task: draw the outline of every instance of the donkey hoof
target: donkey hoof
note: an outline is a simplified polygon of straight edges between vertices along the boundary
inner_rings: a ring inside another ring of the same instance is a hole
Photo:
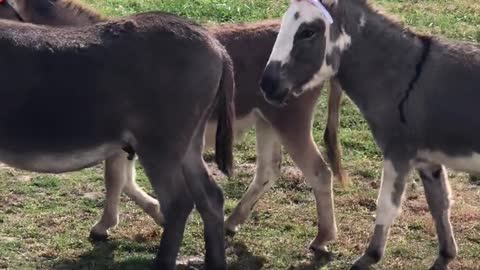
[[[434,265],[430,268],[428,269],[433,270],[447,270],[450,268],[447,266],[442,266]]]
[[[89,237],[91,241],[96,242],[104,242],[108,240],[108,234],[103,234],[92,231],[91,230]]]
[[[316,250],[311,248],[311,249],[314,254],[316,260],[329,261],[331,261],[333,258],[333,253],[332,253],[325,249],[320,249]]]
[[[229,237],[234,237],[236,235],[237,231],[234,229],[226,228],[225,231],[226,236]]]
[[[331,254],[326,246],[324,241],[321,242],[323,243],[319,243],[315,240],[311,242],[309,246],[309,249],[314,253],[315,257],[320,258],[329,259],[331,256]]]
[[[328,250],[326,246],[324,245],[317,245],[313,242],[309,245],[309,249],[314,252],[316,253],[319,252],[328,252]]]
[[[231,237],[235,236],[236,232],[237,233],[239,226],[240,225],[234,225],[235,223],[231,221],[231,215],[225,222],[225,232],[226,236]]]
[[[367,270],[371,269],[371,265],[374,263],[370,257],[366,255],[364,255],[362,256],[354,262],[353,266],[349,269],[352,270]]]
[[[356,265],[354,265],[349,269],[352,270],[365,270],[365,268],[360,267]]]
[[[323,245],[319,246],[313,244],[313,243],[311,244],[310,244],[309,248],[313,253],[315,257],[316,260],[320,260],[331,261],[332,259],[332,253],[328,251],[327,247]]]
[[[369,270],[370,268],[369,266],[361,265],[356,263],[349,269],[352,270]]]

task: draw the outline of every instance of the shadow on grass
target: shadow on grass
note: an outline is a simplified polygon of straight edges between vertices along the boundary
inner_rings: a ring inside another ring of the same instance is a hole
[[[266,260],[265,258],[260,256],[256,256],[248,250],[247,246],[242,242],[233,242],[227,250],[228,251],[236,256],[236,260],[229,264],[228,269],[235,270],[249,269],[254,270],[261,269],[263,266]]]
[[[315,253],[315,254],[308,263],[306,263],[293,267],[293,266],[288,269],[289,270],[316,270],[320,269],[328,264],[333,259],[332,256],[334,256],[330,253],[320,252],[322,253]]]
[[[98,270],[102,269],[129,270],[141,270],[152,269],[152,264],[156,251],[155,247],[146,247],[135,242],[116,240],[105,242],[92,242],[93,249],[79,256],[78,260],[66,260],[58,262],[55,266],[49,269],[56,270]],[[228,266],[228,270],[261,270],[266,260],[264,257],[254,255],[242,241],[229,241],[227,248],[227,256],[230,258]],[[313,270],[320,269],[327,264],[332,259],[329,254],[322,253],[313,256],[310,262],[289,268],[288,270]],[[180,262],[176,270],[204,270],[203,262],[203,258],[193,257],[193,259],[187,257],[185,262]],[[121,259],[115,258],[115,251],[129,254],[127,258],[124,254]]]
[[[126,243],[118,241],[110,241],[106,242],[93,242],[93,249],[79,256],[78,260],[66,260],[58,262],[52,269],[55,270],[98,270],[102,269],[135,270],[151,269],[152,264],[155,251],[154,249],[141,246],[132,242]],[[133,254],[125,259],[119,260],[115,260],[115,251],[119,250]],[[148,257],[144,255],[136,255],[139,253],[151,253],[152,255]]]
[[[135,270],[152,269],[152,264],[156,250],[153,248],[148,248],[139,245],[134,242],[115,241],[97,242],[93,243],[93,249],[79,256],[78,260],[66,260],[58,262],[51,270],[93,270],[102,269]],[[261,270],[265,262],[265,258],[252,254],[244,243],[240,242],[235,242],[230,244],[227,250],[228,256],[235,259],[229,262],[228,270]],[[197,270],[204,269],[203,264],[203,258],[197,258],[196,256],[194,261],[187,259],[188,263],[181,263],[177,266],[177,270]],[[125,259],[125,255],[121,260],[115,258],[115,251],[127,252],[132,255]]]
[[[249,251],[246,245],[242,242],[234,242],[230,243],[230,240],[227,246],[227,257],[235,259],[229,260],[228,267],[229,270],[257,270],[262,269],[265,262],[265,258],[258,256],[256,256]],[[177,266],[177,270],[205,270],[203,263],[203,258],[194,257],[195,261],[190,261],[187,263],[180,264]]]
[[[475,185],[480,186],[480,175],[475,174],[474,176],[474,174],[470,174],[469,178],[470,182],[470,183]]]

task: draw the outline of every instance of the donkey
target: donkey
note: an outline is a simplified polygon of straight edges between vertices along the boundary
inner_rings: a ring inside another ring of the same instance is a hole
[[[234,125],[236,138],[248,128],[255,125],[257,138],[257,170],[253,181],[233,212],[226,221],[226,230],[232,234],[246,219],[261,195],[271,187],[280,174],[281,146],[283,144],[303,173],[312,187],[317,201],[318,217],[318,235],[309,247],[316,251],[325,251],[325,244],[336,237],[336,229],[331,198],[331,175],[312,138],[311,124],[316,102],[320,94],[320,87],[280,108],[267,103],[259,90],[258,83],[276,38],[280,24],[280,20],[270,20],[257,23],[210,25],[207,28],[227,49],[233,60],[235,68],[235,79],[237,87],[235,100],[237,120]],[[106,239],[107,230],[118,223],[118,206],[122,190],[159,223],[163,223],[163,218],[158,210],[158,202],[139,188],[135,181],[134,164],[122,155],[106,161],[105,166],[106,203],[102,217],[92,230],[90,235],[96,239]],[[86,25],[106,20],[102,15],[72,0],[38,0],[34,1],[18,0],[10,0],[0,7],[0,11],[11,13],[9,17],[5,15],[0,17],[23,21],[57,26],[66,25]],[[339,118],[338,111],[342,93],[339,88],[332,87],[329,100],[328,123],[324,138],[327,146],[327,153],[331,162],[333,173],[346,185],[346,177],[341,165],[341,154],[337,136],[337,129]],[[210,119],[206,139],[207,145],[214,145],[215,116]]]
[[[156,262],[156,269],[174,269],[176,256],[180,246],[186,221],[195,204],[204,222],[206,245],[206,268],[211,269],[226,269],[224,242],[223,193],[210,176],[202,157],[203,141],[206,124],[214,108],[218,117],[216,152],[216,162],[225,174],[230,175],[232,171],[234,96],[233,64],[223,46],[202,27],[183,18],[166,13],[151,12],[79,28],[54,28],[0,20],[0,76],[2,104],[0,111],[0,161],[14,167],[30,171],[56,173],[69,172],[98,164],[123,152],[136,153],[161,203],[161,210],[166,219]]]
[[[390,227],[400,212],[407,175],[414,168],[418,171],[424,185],[427,201],[436,226],[439,243],[439,254],[431,269],[446,269],[458,252],[450,221],[451,193],[445,167],[468,172],[480,172],[480,145],[477,141],[480,135],[480,120],[470,117],[477,113],[477,104],[480,99],[480,45],[471,43],[451,41],[415,33],[372,9],[365,0],[294,0],[284,16],[281,29],[263,76],[261,84],[266,97],[273,103],[282,103],[288,96],[305,94],[333,76],[358,107],[367,121],[375,139],[384,156],[383,172],[374,232],[365,254],[356,261],[351,269],[367,269],[382,258]]]

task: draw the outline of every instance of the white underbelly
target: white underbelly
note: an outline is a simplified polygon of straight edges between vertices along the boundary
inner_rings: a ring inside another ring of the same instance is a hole
[[[108,157],[123,151],[118,145],[103,145],[92,149],[88,149],[71,153],[39,153],[19,154],[8,151],[0,150],[0,161],[12,167],[30,171],[48,173],[61,173],[79,170],[84,168],[93,166],[100,163]]]
[[[432,163],[441,164],[451,169],[471,173],[480,173],[480,154],[476,153],[472,153],[471,155],[461,156],[450,156],[438,151],[419,151],[418,157]]]
[[[257,112],[258,111],[254,110],[243,118],[237,118],[234,122],[234,136],[235,140],[241,139],[245,132],[255,124],[257,117]],[[217,121],[216,120],[212,121],[208,121],[208,122],[205,134],[205,148],[214,148],[215,144],[215,138],[217,126]]]

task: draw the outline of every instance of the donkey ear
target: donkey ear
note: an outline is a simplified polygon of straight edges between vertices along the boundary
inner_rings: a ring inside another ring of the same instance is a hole
[[[6,0],[6,1],[10,6],[16,10],[18,10],[18,5],[16,0]]]
[[[338,4],[338,0],[321,0],[322,4],[323,4],[328,7],[330,7],[334,6]]]
[[[8,4],[14,9],[18,12],[19,12],[25,9],[27,5],[27,1],[29,0],[7,0]]]

